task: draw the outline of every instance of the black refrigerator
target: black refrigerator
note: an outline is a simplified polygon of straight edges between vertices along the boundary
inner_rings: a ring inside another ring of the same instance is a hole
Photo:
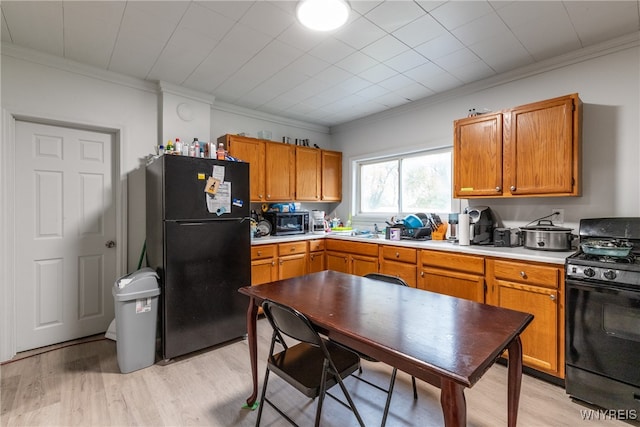
[[[161,288],[159,310],[159,333],[161,345],[161,357],[166,360],[232,340],[246,335],[246,313],[248,300],[238,293],[238,288],[251,284],[249,197],[249,164],[212,159],[167,155],[154,158],[146,167],[146,249],[147,263],[159,273]]]

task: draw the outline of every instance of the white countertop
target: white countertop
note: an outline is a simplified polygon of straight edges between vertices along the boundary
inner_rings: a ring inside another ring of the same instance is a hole
[[[478,245],[462,246],[448,241],[434,240],[404,240],[396,241],[388,240],[383,237],[374,238],[370,237],[346,236],[329,233],[323,234],[307,233],[307,234],[284,236],[268,236],[252,239],[252,245],[280,243],[309,240],[328,237],[335,239],[379,244],[392,245],[421,249],[428,249],[495,257],[554,264],[564,265],[566,258],[576,251],[549,251],[533,250],[522,247],[505,247],[483,246]]]

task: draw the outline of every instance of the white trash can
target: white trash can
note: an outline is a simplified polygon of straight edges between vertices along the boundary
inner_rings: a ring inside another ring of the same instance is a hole
[[[114,297],[115,312],[117,361],[121,373],[127,373],[150,366],[155,363],[156,335],[156,328],[158,305],[158,297],[160,292],[157,273],[152,269],[147,267],[120,278],[115,282],[112,292]]]

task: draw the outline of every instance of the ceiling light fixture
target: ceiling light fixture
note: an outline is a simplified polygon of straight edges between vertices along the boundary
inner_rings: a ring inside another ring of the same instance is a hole
[[[345,24],[348,18],[350,10],[348,3],[344,0],[300,0],[296,10],[296,14],[299,21],[308,28],[318,31],[330,31],[338,28]]]

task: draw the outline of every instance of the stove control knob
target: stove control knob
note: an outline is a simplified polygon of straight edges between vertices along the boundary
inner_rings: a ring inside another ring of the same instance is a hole
[[[604,277],[609,280],[614,280],[617,276],[615,271],[611,270],[608,270],[603,273]]]
[[[593,277],[595,276],[595,272],[592,268],[586,267],[583,272],[585,276],[589,277]]]

